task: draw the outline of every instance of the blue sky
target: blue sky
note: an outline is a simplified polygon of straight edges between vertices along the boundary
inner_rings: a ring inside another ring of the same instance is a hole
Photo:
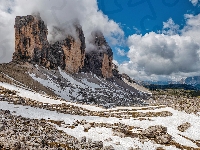
[[[123,30],[125,37],[125,42],[130,41],[130,36],[137,35],[141,35],[143,39],[145,34],[154,33],[155,36],[160,36],[158,35],[164,34],[166,39],[169,33],[163,31],[169,31],[171,27],[167,26],[167,25],[171,20],[173,28],[176,30],[173,34],[169,34],[172,36],[178,35],[178,38],[182,38],[186,36],[186,35],[193,39],[193,34],[188,34],[184,35],[188,26],[187,21],[189,20],[185,15],[190,15],[197,16],[200,12],[200,8],[198,0],[109,0],[111,1],[103,0],[98,0],[98,6],[101,11],[111,19],[118,23]],[[120,46],[115,45],[111,47],[114,51],[114,59],[116,60],[120,67],[119,67],[122,72],[126,72],[134,78],[134,77],[141,80],[179,80],[188,76],[199,75],[199,68],[193,69],[187,69],[190,68],[195,68],[194,65],[199,64],[199,60],[193,63],[188,63],[187,68],[177,63],[182,63],[187,57],[187,52],[180,57],[185,58],[181,61],[177,61],[171,60],[174,58],[168,58],[163,61],[170,59],[169,63],[163,63],[163,66],[156,65],[157,56],[152,55],[150,59],[154,59],[154,65],[148,66],[155,71],[150,71],[147,67],[148,62],[144,65],[139,65],[129,61],[135,58],[129,56],[135,54],[131,54],[130,45],[126,43]],[[179,46],[180,51],[190,51],[193,53],[191,49]],[[188,57],[192,60],[194,54],[188,53]],[[140,51],[144,46],[138,46],[139,49],[135,50]],[[167,51],[170,47],[166,48],[166,56],[168,52]],[[172,65],[178,66],[171,69]],[[135,63],[140,63],[141,59],[140,61],[135,61]],[[142,51],[148,53],[146,49]],[[159,53],[158,49],[155,53]],[[164,22],[166,26],[164,29]],[[198,53],[196,50],[194,53]],[[196,18],[198,23],[199,20]],[[140,72],[140,74],[135,72]],[[143,66],[143,69],[140,67]],[[159,67],[156,69],[154,68]]]
[[[14,32],[15,17],[29,15],[38,12],[47,25],[49,33],[47,38],[51,41],[53,37],[51,33],[54,25],[65,30],[69,33],[74,33],[68,29],[77,18],[82,26],[86,41],[86,53],[95,47],[90,42],[92,31],[99,30],[104,34],[109,44],[112,48],[114,56],[113,62],[118,65],[119,71],[127,74],[131,77],[138,80],[179,80],[191,76],[200,76],[200,4],[199,0],[33,0],[0,0],[0,63],[5,62],[11,62],[14,49]]]
[[[184,14],[188,14],[189,13],[195,15],[199,14],[200,12],[200,8],[198,5],[194,6],[189,0],[98,0],[98,6],[101,11],[111,19],[112,19],[116,22],[119,23],[125,34],[125,38],[133,34],[141,34],[143,35],[152,31],[155,32],[162,30],[163,26],[163,22],[165,22],[170,18],[172,18],[174,22],[180,26],[180,29],[184,27],[185,23]],[[114,57],[120,64],[124,61],[128,61],[129,60],[126,56],[122,56],[117,53],[114,53]],[[121,50],[122,49],[126,52],[130,49],[126,46],[128,45],[119,46]],[[112,45],[112,49],[115,49],[119,47],[113,46]]]

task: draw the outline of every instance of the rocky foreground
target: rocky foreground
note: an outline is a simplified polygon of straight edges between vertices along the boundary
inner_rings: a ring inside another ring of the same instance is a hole
[[[115,149],[111,146],[103,147],[103,141],[92,141],[92,139],[87,139],[84,135],[80,140],[67,134],[61,130],[57,130],[53,124],[59,124],[59,123],[55,121],[49,121],[44,119],[33,119],[25,118],[21,116],[12,115],[9,110],[0,110],[0,136],[1,134],[0,141],[0,149],[11,149],[15,150],[24,149],[57,149],[61,150],[68,149],[94,149],[98,150],[101,149],[105,149],[103,150],[110,149],[108,150]],[[167,128],[160,126],[153,126],[140,133],[141,139],[150,138],[156,139],[157,143],[164,144],[168,143],[173,139],[167,132]],[[91,124],[86,124],[85,120],[81,122],[75,122],[75,126],[81,123],[85,125],[85,131],[91,128]],[[121,127],[124,131],[123,127],[128,128],[123,125],[119,125],[117,130],[115,127],[115,134],[119,133],[122,138],[125,134],[116,131]],[[98,126],[98,124],[94,125],[92,126]],[[111,138],[106,140],[112,140]],[[134,149],[130,147],[129,149]],[[51,122],[52,124],[48,123]],[[106,126],[110,125],[103,125]],[[137,136],[139,135],[134,135]]]
[[[1,149],[110,149],[123,149],[136,150],[143,149],[148,150],[157,149],[189,149],[196,150],[200,149],[200,136],[198,132],[200,118],[198,112],[195,114],[188,114],[174,110],[163,105],[158,106],[140,107],[133,107],[106,109],[93,106],[82,105],[66,102],[61,99],[54,100],[46,97],[49,101],[49,103],[45,103],[43,99],[37,96],[37,99],[32,99],[20,96],[19,92],[0,87],[0,145]],[[158,102],[162,102],[160,98]],[[154,104],[158,101],[154,100]]]
[[[150,105],[156,105],[154,106],[161,105],[165,105],[173,108],[180,111],[185,111],[187,113],[193,113],[198,114],[196,113],[200,112],[200,99],[197,97],[192,97],[191,94],[188,93],[191,91],[181,90],[164,90],[166,91],[160,90],[156,90],[158,91],[154,91],[153,97],[149,100]]]

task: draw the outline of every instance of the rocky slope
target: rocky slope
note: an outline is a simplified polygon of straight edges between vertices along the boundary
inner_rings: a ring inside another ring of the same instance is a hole
[[[8,64],[0,64],[0,81],[6,83],[7,83],[35,91],[41,93],[45,93],[54,97],[60,97],[66,100],[80,103],[91,104],[106,107],[106,108],[120,106],[138,106],[147,105],[150,93],[148,92],[143,92],[140,90],[138,90],[132,86],[131,82],[127,81],[127,83],[120,79],[116,78],[112,80],[107,80],[92,73],[86,73],[82,72],[82,73],[71,74],[66,72],[60,68],[57,70],[47,69],[44,67],[38,65],[34,65],[30,63],[25,63],[17,64],[12,62]]]
[[[149,97],[149,93],[145,93],[135,89],[135,88],[127,84],[123,81],[117,78],[111,81],[107,80],[96,75],[92,73],[79,73],[72,75],[65,72],[59,68],[58,70],[47,70],[39,66],[33,67],[34,69],[29,72],[29,75],[36,81],[40,82],[43,86],[47,87],[63,98],[69,100],[76,102],[82,103],[93,104],[105,107],[125,106],[136,105],[146,105],[146,101]]]

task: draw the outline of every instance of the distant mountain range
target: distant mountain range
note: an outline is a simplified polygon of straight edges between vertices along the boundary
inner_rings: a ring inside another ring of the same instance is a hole
[[[182,79],[179,81],[145,81],[141,82],[142,85],[151,90],[160,89],[177,89],[194,90],[200,90],[200,76],[195,76],[191,77],[187,77],[186,79]]]
[[[162,89],[177,89],[192,90],[198,90],[200,89],[196,87],[191,85],[183,84],[174,84],[162,85],[148,84],[150,85],[145,85],[143,86],[151,90]]]
[[[197,85],[200,84],[200,76],[195,76],[191,77],[187,77],[185,80],[185,84],[193,85]]]

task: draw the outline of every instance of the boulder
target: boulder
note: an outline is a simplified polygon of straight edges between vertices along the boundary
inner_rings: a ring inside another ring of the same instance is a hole
[[[162,135],[167,134],[167,128],[160,125],[155,125],[157,126],[151,126],[140,133],[141,135],[149,138],[156,138],[154,137],[158,136]]]
[[[192,125],[188,122],[186,122],[178,126],[178,130],[182,132],[184,132]]]
[[[88,123],[84,125],[84,132],[88,132],[88,131],[91,127],[92,126]]]
[[[109,146],[105,146],[104,150],[115,150],[115,148],[111,145]]]
[[[83,136],[81,139],[81,143],[85,143],[86,141],[86,136]]]
[[[167,128],[163,126],[159,125],[155,125],[157,126],[151,126],[140,133],[141,136],[139,137],[144,138],[149,138],[154,140],[159,144],[167,144],[172,140],[172,136],[167,133]]]
[[[156,137],[155,141],[159,144],[167,144],[172,140],[172,136],[168,134],[163,134],[165,135],[156,136]]]

